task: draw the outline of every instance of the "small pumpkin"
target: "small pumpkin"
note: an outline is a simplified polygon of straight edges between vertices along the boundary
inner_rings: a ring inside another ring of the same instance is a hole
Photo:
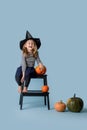
[[[37,74],[42,75],[46,73],[46,67],[44,65],[42,70],[39,65],[37,66],[36,66],[35,70]]]
[[[82,99],[80,97],[76,97],[76,94],[74,94],[74,96],[68,99],[67,102],[67,107],[69,111],[74,112],[80,112],[82,110],[84,103]]]
[[[59,112],[64,112],[66,109],[66,104],[64,102],[60,101],[56,102],[54,105],[54,109]]]
[[[47,85],[43,85],[45,86],[42,86],[41,90],[43,91],[41,92],[48,92],[49,88]]]

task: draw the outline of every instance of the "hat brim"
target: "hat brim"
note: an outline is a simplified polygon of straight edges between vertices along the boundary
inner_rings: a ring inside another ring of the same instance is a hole
[[[25,39],[20,41],[20,48],[22,51],[23,46],[26,42],[27,41],[32,39],[33,40],[34,40],[37,46],[37,49],[39,49],[41,45],[41,42],[39,38],[28,38],[30,39]]]

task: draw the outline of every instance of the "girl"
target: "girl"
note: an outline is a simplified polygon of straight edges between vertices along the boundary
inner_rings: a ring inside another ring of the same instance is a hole
[[[38,38],[33,38],[29,32],[27,30],[26,34],[26,38],[24,40],[20,41],[20,48],[22,51],[22,63],[20,67],[18,67],[16,72],[15,77],[16,81],[19,86],[18,87],[18,91],[19,93],[23,92],[27,92],[28,90],[28,86],[30,82],[31,77],[36,77],[37,75],[34,68],[35,62],[36,60],[37,62],[37,64],[41,67],[39,68],[43,69],[43,65],[39,57],[38,51],[36,51],[40,48],[41,44],[40,39]],[[22,86],[23,82],[24,84],[23,90],[22,91]]]

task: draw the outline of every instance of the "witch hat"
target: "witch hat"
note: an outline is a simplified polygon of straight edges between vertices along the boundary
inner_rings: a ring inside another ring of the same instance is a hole
[[[20,41],[20,48],[22,51],[23,46],[26,42],[27,41],[31,39],[34,40],[37,46],[37,49],[39,49],[41,45],[41,42],[39,38],[33,38],[31,34],[27,31],[26,32],[26,38],[25,39]]]

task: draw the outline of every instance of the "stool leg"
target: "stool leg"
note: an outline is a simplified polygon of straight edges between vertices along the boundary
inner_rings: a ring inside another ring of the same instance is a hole
[[[21,92],[20,97],[20,110],[22,110],[23,98],[23,94]]]
[[[44,96],[44,103],[46,106],[46,96]]]
[[[48,106],[48,110],[50,110],[50,106],[49,97],[49,93],[47,96]]]
[[[21,98],[22,94],[21,96],[22,92],[20,95],[19,102],[19,106],[21,103]],[[23,83],[22,85],[22,91],[23,89]]]
[[[44,80],[44,85],[47,85],[47,76],[45,76],[43,80]]]
[[[21,94],[19,100],[19,106],[21,103]]]

